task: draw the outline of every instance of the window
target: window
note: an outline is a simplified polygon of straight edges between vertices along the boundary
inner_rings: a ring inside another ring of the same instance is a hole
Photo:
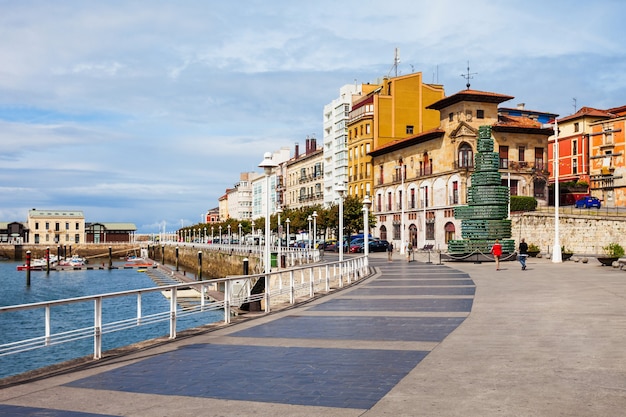
[[[60,224],[61,223],[57,222],[55,224],[55,231],[58,231],[56,232],[60,231]]]
[[[467,168],[473,166],[473,151],[470,145],[464,142],[459,148],[458,157],[458,168]]]
[[[416,203],[415,188],[412,188],[410,191],[410,207],[411,209],[415,209],[416,207]]]
[[[577,166],[577,158],[573,158],[572,161],[572,174],[576,174],[578,173]]]
[[[382,210],[382,196],[383,195],[379,194],[377,196],[377,206],[376,210],[377,212],[381,212]]]
[[[47,222],[45,224],[45,229],[48,230],[50,229],[50,224],[51,223]]]
[[[500,161],[499,168],[503,169],[507,169],[509,160],[508,157],[508,153],[509,149],[508,146],[500,146],[499,149],[499,155]]]
[[[390,192],[388,192],[388,199],[387,204],[386,211],[391,211],[392,203],[392,193]]]
[[[65,227],[66,230],[69,230],[70,229],[69,222],[66,222]]]
[[[402,210],[403,206],[403,194],[402,190],[399,190],[398,193],[398,203],[397,208],[398,210]]]
[[[536,171],[543,171],[544,169],[543,154],[543,148],[535,148],[535,167]]]
[[[399,240],[400,238],[400,226],[402,226],[398,223],[394,223],[393,226],[393,239],[395,240]]]
[[[39,230],[39,224],[37,221],[35,224],[35,230]]]
[[[454,113],[450,112],[452,113],[449,113],[448,118],[449,122],[453,122],[454,117]]]
[[[578,132],[579,130],[579,122],[575,122],[574,125],[574,132]]]
[[[523,146],[519,146],[518,149],[518,161],[520,162],[524,162],[525,160],[525,147]]]
[[[453,181],[452,186],[453,184],[452,197],[452,204],[457,204],[459,203],[458,194],[458,181]]]
[[[484,119],[484,110],[480,109],[476,111],[476,118],[479,119]]]
[[[369,123],[365,125],[366,129],[364,130],[366,130],[366,134],[370,134],[371,132],[371,128]]]
[[[573,140],[572,141],[572,155],[577,155],[578,153],[577,140],[575,139]]]
[[[80,223],[78,222],[77,221],[75,225],[76,229],[76,230],[80,230]]]
[[[412,125],[407,125],[406,128],[406,134],[413,134],[414,130],[414,126]]]

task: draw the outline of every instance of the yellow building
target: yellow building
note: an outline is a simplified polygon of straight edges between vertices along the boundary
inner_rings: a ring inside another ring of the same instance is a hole
[[[422,74],[418,72],[407,75],[384,79],[380,84],[364,86],[364,94],[353,103],[347,126],[348,132],[348,195],[362,197],[372,194],[374,183],[370,151],[396,140],[434,128],[439,125],[439,111],[426,109],[429,105],[443,98],[445,94],[443,86],[423,83]]]
[[[28,213],[29,242],[36,244],[48,244],[67,245],[85,243],[85,219],[82,211],[60,210],[42,210],[32,209]]]

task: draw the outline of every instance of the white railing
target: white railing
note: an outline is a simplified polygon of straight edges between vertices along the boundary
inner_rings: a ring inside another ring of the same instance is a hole
[[[337,262],[321,263],[274,271],[268,275],[262,274],[235,276],[204,281],[192,282],[143,289],[20,305],[0,307],[0,314],[9,314],[29,310],[37,310],[44,313],[38,317],[43,321],[43,334],[36,337],[7,343],[0,345],[0,356],[10,355],[82,339],[92,338],[94,345],[93,358],[101,359],[103,338],[105,334],[154,323],[169,321],[169,339],[176,339],[176,322],[181,317],[204,312],[223,310],[223,321],[230,324],[231,318],[242,304],[258,302],[262,310],[266,313],[311,298],[320,293],[326,293],[368,276],[370,272],[367,259],[364,255]],[[79,326],[69,322],[67,317],[62,318],[64,332],[52,333],[53,323],[51,310],[56,307],[79,303],[93,304],[93,324],[89,326]],[[130,305],[137,305],[132,316],[120,318],[110,322],[103,322],[103,305],[105,300],[124,297],[131,298]],[[152,292],[166,292],[170,297],[169,309],[147,315],[142,312],[142,296]],[[177,304],[178,291],[191,289],[197,292],[198,305],[181,307]],[[265,280],[264,292],[253,294],[251,289],[258,280]],[[41,321],[33,326],[42,326]]]

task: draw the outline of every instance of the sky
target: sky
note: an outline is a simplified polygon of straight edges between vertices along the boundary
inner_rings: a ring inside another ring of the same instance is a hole
[[[394,51],[399,49],[398,75],[421,71],[425,82],[443,84],[447,96],[464,90],[469,66],[471,88],[515,96],[501,106],[513,107],[522,102],[530,109],[566,116],[585,106],[603,109],[626,105],[626,1],[573,2],[568,0],[509,2],[481,0],[393,0],[241,1],[186,0],[168,1],[0,0],[0,221],[26,221],[28,209],[83,210],[87,222],[132,222],[140,233],[169,232],[201,221],[204,212],[218,206],[218,198],[238,181],[240,172],[263,172],[258,166],[266,152],[304,144],[307,136],[323,140],[323,106],[339,96],[339,88],[346,84],[374,82],[382,76],[393,75]]]

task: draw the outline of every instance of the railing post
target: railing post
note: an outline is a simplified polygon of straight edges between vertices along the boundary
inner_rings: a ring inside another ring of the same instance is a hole
[[[100,359],[102,355],[102,298],[99,297],[94,300],[94,359]]]
[[[224,321],[226,324],[230,323],[231,311],[231,301],[232,293],[231,280],[224,281]]]
[[[265,313],[269,313],[270,311],[270,274],[265,274],[265,278],[264,276],[265,282]]]
[[[328,293],[330,290],[330,265],[326,265],[325,268],[325,291]]]
[[[310,295],[309,293],[310,298],[313,298],[315,292],[314,289],[314,272],[312,267],[310,267],[309,270],[309,275],[310,291]]]
[[[289,291],[290,295],[290,304],[292,304],[292,306],[295,302],[295,277],[294,272],[292,269],[290,272],[290,287]]]
[[[171,289],[170,308],[170,332],[169,339],[176,339],[176,322],[177,316],[176,318],[177,295],[177,291],[176,287]]]

